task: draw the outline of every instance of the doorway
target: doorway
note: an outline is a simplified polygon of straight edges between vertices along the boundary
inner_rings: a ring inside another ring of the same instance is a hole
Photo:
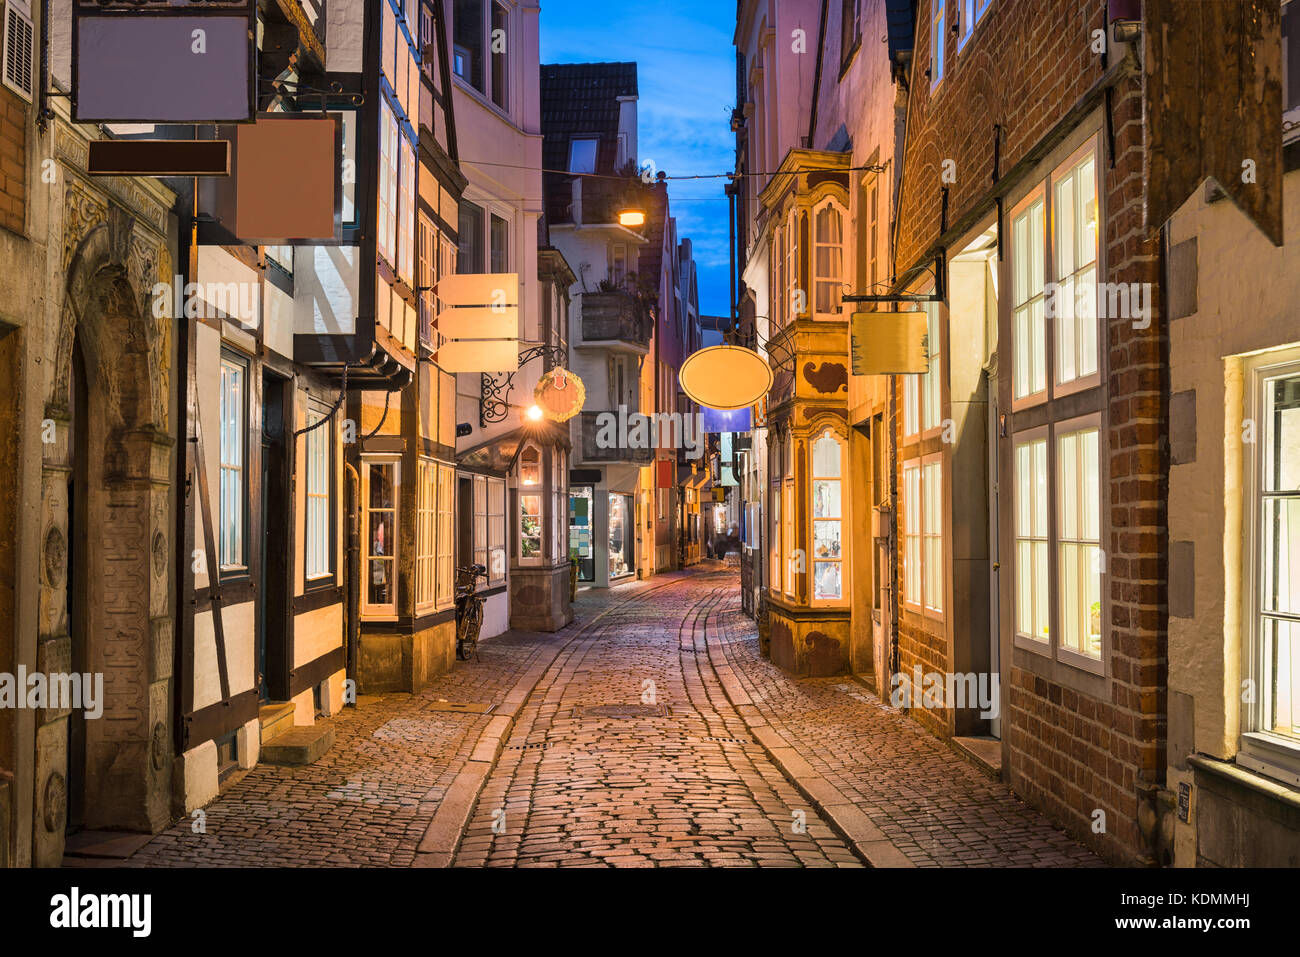
[[[70,650],[70,671],[74,674],[89,674],[87,647],[86,615],[88,516],[87,503],[89,483],[89,391],[85,361],[79,340],[74,340],[72,355],[71,380],[69,469],[67,495],[67,573],[65,582]],[[70,833],[80,830],[84,824],[86,781],[86,718],[84,708],[72,708],[68,716],[66,831]]]
[[[289,380],[263,369],[262,381],[261,448],[261,515],[264,534],[260,536],[257,615],[258,619],[257,665],[259,699],[264,702],[288,700],[288,639],[290,623],[290,567],[292,532],[287,437],[290,431],[285,412],[290,406],[287,396]]]

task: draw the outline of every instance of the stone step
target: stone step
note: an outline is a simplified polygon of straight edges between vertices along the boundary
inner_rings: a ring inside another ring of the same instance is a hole
[[[334,740],[334,729],[326,723],[309,726],[296,726],[282,732],[263,745],[261,751],[261,761],[266,764],[279,765],[308,765],[314,763],[329,750]]]
[[[263,705],[259,708],[260,740],[263,747],[272,739],[282,733],[294,727],[295,705],[291,702],[274,702]]]

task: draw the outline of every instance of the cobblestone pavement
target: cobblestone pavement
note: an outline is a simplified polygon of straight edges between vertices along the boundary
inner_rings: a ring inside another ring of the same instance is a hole
[[[755,714],[784,737],[807,765],[846,795],[909,861],[920,866],[987,865],[1097,865],[1099,860],[927,732],[847,678],[792,679],[759,657],[753,623],[740,613],[736,571],[710,562],[691,570],[579,595],[576,623],[553,635],[512,632],[481,643],[481,660],[462,662],[419,694],[368,695],[333,719],[336,743],[311,767],[258,766],[231,783],[205,811],[203,834],[185,818],[119,864],[138,866],[409,866],[452,781],[469,763],[492,716],[431,711],[437,700],[494,703],[539,675],[496,759],[458,847],[455,866],[860,866],[859,858],[749,732]],[[738,710],[728,698],[741,686],[753,707]]]
[[[790,742],[805,761],[853,802],[913,864],[922,867],[985,866],[1104,866],[1095,854],[1054,827],[1042,814],[1017,799],[1007,787],[989,777],[900,711],[885,704],[867,688],[844,678],[791,678],[760,657],[754,624],[740,611],[738,597],[722,608],[709,629],[709,643],[721,650],[762,716]]]

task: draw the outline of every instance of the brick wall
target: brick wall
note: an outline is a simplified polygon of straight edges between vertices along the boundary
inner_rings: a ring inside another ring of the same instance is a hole
[[[7,88],[0,87],[0,226],[19,234],[24,232],[27,195],[26,171],[27,167],[26,138],[28,104]]]
[[[1116,319],[1106,328],[1102,401],[1108,420],[1102,436],[1102,509],[1111,524],[1102,544],[1108,566],[1101,586],[1110,599],[1109,646],[1104,694],[1090,695],[1008,661],[1008,708],[1004,716],[1008,781],[1019,794],[1111,860],[1130,863],[1146,859],[1148,851],[1137,824],[1141,802],[1162,782],[1166,731],[1166,593],[1167,389],[1163,361],[1167,339],[1159,294],[1158,242],[1143,227],[1142,152],[1144,148],[1141,77],[1129,72],[1113,88],[1111,108],[1115,161],[1112,169],[1103,143],[1099,192],[1105,217],[1102,242],[1107,282],[1149,282],[1156,292],[1150,329],[1138,330],[1129,319]],[[1099,57],[1090,50],[1091,32],[1104,22],[1104,0],[997,0],[959,56],[951,32],[943,86],[932,95],[924,71],[929,64],[928,0],[921,0],[898,229],[897,272],[913,266],[941,238],[941,161],[956,161],[956,182],[949,185],[948,227],[971,225],[991,211],[995,123],[1001,127],[999,170],[1004,178],[1021,158],[1035,163],[1044,151],[1041,141],[1104,75]],[[909,655],[925,663],[938,657],[929,629],[903,613],[899,631],[901,665],[910,668]],[[1106,813],[1106,832],[1095,833],[1093,813],[1099,809]],[[999,364],[1009,369],[1009,351],[1003,344]],[[1001,554],[1012,555],[1004,528]],[[900,448],[900,465],[911,454]]]

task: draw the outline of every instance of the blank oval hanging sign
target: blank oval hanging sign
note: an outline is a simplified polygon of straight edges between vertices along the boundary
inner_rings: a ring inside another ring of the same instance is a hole
[[[679,379],[683,391],[695,402],[706,407],[719,410],[733,410],[753,405],[766,395],[772,385],[773,377],[767,361],[755,351],[741,347],[723,345],[705,348],[690,355],[680,368]]]

